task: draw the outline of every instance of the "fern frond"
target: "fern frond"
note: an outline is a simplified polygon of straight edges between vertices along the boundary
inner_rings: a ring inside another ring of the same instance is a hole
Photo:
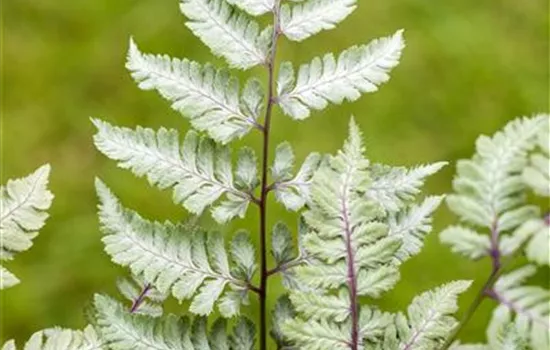
[[[272,30],[271,26],[260,32],[259,24],[240,11],[231,6],[224,0],[182,0],[180,4],[181,11],[189,20],[186,24],[196,36],[200,38],[212,51],[215,55],[224,57],[232,67],[246,69],[266,62]]]
[[[391,335],[397,339],[386,340],[398,345],[397,348],[404,350],[425,350],[438,349],[458,323],[451,315],[458,310],[457,299],[459,295],[469,288],[471,281],[454,281],[430,291],[424,293],[414,299],[408,308],[407,315],[398,314],[395,321],[396,332],[392,334],[389,332],[387,336]]]
[[[23,178],[8,181],[6,185],[0,187],[0,260],[11,260],[16,253],[29,249],[32,245],[32,240],[38,235],[38,231],[43,227],[48,216],[46,211],[50,208],[54,195],[47,189],[50,165],[43,165],[33,173]],[[19,280],[2,266],[0,280],[0,290],[17,284]]]
[[[163,189],[174,186],[174,202],[183,204],[186,209],[195,214],[200,215],[206,207],[217,201],[222,195],[226,194],[226,200],[212,209],[212,215],[217,222],[223,223],[237,216],[244,217],[252,196],[243,189],[238,188],[233,179],[230,151],[226,146],[217,146],[209,139],[201,138],[193,131],[189,131],[180,146],[178,131],[161,128],[157,131],[147,128],[138,127],[134,130],[128,128],[116,127],[97,119],[92,119],[99,132],[94,137],[95,146],[109,158],[119,161],[118,165],[122,168],[129,169],[138,176],[146,176],[151,184]],[[237,180],[246,175],[250,177],[255,177],[254,169],[239,167]]]
[[[444,196],[429,196],[419,205],[414,205],[398,213],[390,213],[388,218],[389,230],[389,236],[396,236],[401,238],[402,245],[396,254],[396,258],[402,262],[419,253],[423,245],[424,238],[432,230],[432,215],[442,202]]]
[[[211,313],[215,303],[217,302],[224,317],[230,317],[238,313],[233,294],[224,291],[228,285],[234,290],[242,292],[244,298],[249,288],[249,281],[237,278],[232,273],[221,235],[213,232],[207,236],[190,225],[174,225],[168,222],[163,224],[145,220],[136,213],[121,206],[118,200],[104,184],[97,180],[96,187],[101,202],[99,214],[102,230],[105,235],[102,240],[105,244],[105,249],[115,263],[129,267],[134,275],[143,275],[145,280],[163,294],[169,290],[179,300],[193,298],[189,311],[199,315],[207,315]],[[233,308],[227,308],[227,298],[232,299]],[[239,238],[239,245],[252,244]],[[255,266],[247,266],[248,271],[255,271]],[[242,261],[242,257],[232,259]]]
[[[508,274],[501,276],[489,294],[489,295],[500,303],[493,313],[493,317],[488,330],[488,335],[493,336],[498,333],[495,329],[500,325],[512,322],[519,334],[526,336],[529,343],[533,350],[542,350],[550,348],[550,336],[548,332],[550,328],[550,291],[537,286],[527,286],[523,285],[526,279],[532,276],[536,273],[536,268],[531,265],[527,265]],[[496,341],[491,342],[491,337],[489,337],[490,345]],[[512,318],[512,314],[515,314],[515,319]]]
[[[390,37],[375,40],[367,45],[353,47],[342,52],[336,60],[333,54],[324,55],[323,59],[315,58],[311,63],[302,65],[299,70],[297,80],[295,81],[292,64],[286,62],[281,65],[278,82],[278,102],[285,113],[295,119],[304,119],[310,116],[310,109],[320,110],[325,108],[329,102],[339,104],[345,100],[356,101],[362,93],[377,91],[379,85],[385,82],[389,79],[388,71],[397,65],[404,45],[401,30]]]
[[[548,115],[538,115],[531,118],[519,118],[510,122],[492,137],[484,136],[479,137],[476,144],[476,153],[470,160],[460,160],[457,164],[457,174],[453,182],[454,194],[447,196],[447,204],[465,223],[487,229],[492,236],[497,238],[499,246],[490,249],[499,249],[500,255],[511,255],[533,236],[537,246],[531,245],[531,258],[541,264],[547,263],[548,258],[541,258],[547,251],[547,244],[540,245],[541,241],[547,239],[548,234],[535,227],[545,225],[536,224],[540,216],[540,210],[537,206],[525,204],[525,187],[522,173],[527,163],[528,152],[535,148],[538,134],[546,127],[549,119]],[[474,259],[489,254],[488,237],[484,238],[477,230],[455,225],[442,232],[440,240],[452,246],[452,250]],[[537,235],[536,231],[543,232]]]
[[[255,329],[251,323],[240,319],[234,329],[233,333],[230,338],[227,334],[225,321],[221,320],[216,321],[212,327],[212,331],[208,334],[206,319],[198,316],[191,324],[188,319],[170,315],[157,318],[144,315],[131,314],[122,308],[120,304],[110,298],[100,295],[96,295],[95,302],[97,313],[98,324],[103,338],[107,343],[110,349],[117,350],[195,350],[226,349],[251,350],[251,346],[247,346],[252,340],[253,344]]]
[[[293,6],[283,5],[280,12],[280,27],[283,34],[291,40],[297,41],[301,41],[323,30],[333,29],[338,23],[342,21],[356,9],[356,0],[309,0]]]
[[[53,328],[34,333],[26,343],[24,347],[25,350],[107,350],[107,348],[99,337],[95,329],[89,325],[83,331],[79,331],[67,329]],[[12,340],[7,342],[3,345],[2,350],[17,350],[16,343]]]
[[[380,224],[373,225],[374,222],[384,218],[385,212],[376,204],[363,196],[369,185],[368,160],[363,156],[364,149],[358,128],[352,118],[350,125],[350,136],[341,152],[329,159],[315,174],[311,186],[311,209],[304,214],[305,220],[312,230],[304,236],[304,245],[307,251],[317,258],[318,264],[297,267],[297,272],[303,279],[303,283],[315,288],[338,288],[341,281],[347,287],[348,276],[353,275],[361,284],[360,277],[385,265],[392,265],[393,256],[400,246],[400,237],[388,237],[388,227],[384,224],[381,230]],[[331,249],[323,251],[318,239],[328,242]],[[378,240],[371,239],[373,233],[377,235]]]
[[[542,126],[537,138],[537,145],[540,151],[530,156],[530,165],[523,170],[522,176],[525,183],[534,190],[536,194],[547,197],[550,196],[550,119],[550,115],[548,115],[546,121],[545,126]]]
[[[501,231],[513,229],[533,215],[533,211],[523,207],[523,198],[517,194],[523,189],[521,172],[526,162],[527,152],[533,149],[536,141],[536,137],[547,117],[541,115],[531,118],[519,118],[507,124],[503,130],[496,133],[494,137],[480,136],[476,144],[476,155],[470,160],[459,161],[457,165],[457,175],[452,184],[456,193],[448,196],[447,201],[450,208],[465,221],[478,226],[495,229]]]
[[[310,230],[304,235],[303,244],[306,253],[310,256],[307,263],[294,268],[299,285],[309,287],[311,291],[294,289],[289,296],[300,316],[286,323],[283,329],[286,335],[302,349],[349,348],[352,341],[356,344],[361,343],[360,321],[363,311],[358,304],[358,296],[367,295],[375,298],[393,287],[399,278],[399,272],[395,263],[395,255],[401,245],[401,237],[388,235],[389,229],[385,222],[385,213],[382,208],[364,196],[370,185],[369,162],[364,156],[364,147],[358,128],[353,119],[350,123],[350,135],[343,148],[337,155],[329,157],[314,175],[310,188],[311,204],[303,216]],[[365,328],[365,338],[379,336],[382,332],[369,331]],[[375,322],[385,318],[383,314],[378,313],[370,316]]]
[[[230,4],[235,6],[245,11],[254,16],[258,16],[264,14],[273,10],[275,4],[274,0],[225,0]]]
[[[273,165],[271,169],[272,176],[275,182],[272,186],[274,192],[277,200],[285,206],[288,210],[297,211],[303,207],[309,199],[309,189],[312,177],[314,173],[318,168],[321,161],[321,156],[317,153],[311,153],[306,159],[296,175],[293,178],[294,154],[290,144],[286,143],[279,144],[276,150],[275,157]]]
[[[372,184],[367,193],[368,197],[380,203],[387,210],[391,212],[396,212],[403,208],[406,204],[411,202],[420,192],[426,178],[436,173],[448,164],[445,162],[438,162],[431,164],[418,166],[408,169],[404,167],[393,167],[380,164],[376,164],[372,166]]]
[[[251,128],[257,125],[256,121],[263,107],[263,92],[260,83],[255,79],[249,80],[241,94],[238,79],[232,76],[225,70],[215,68],[209,64],[204,65],[185,59],[171,58],[165,55],[154,55],[141,53],[132,39],[127,58],[126,66],[131,72],[139,87],[144,90],[157,90],[161,95],[172,103],[172,108],[189,118],[194,128],[200,131],[206,131],[211,138],[218,142],[226,143],[249,132]]]

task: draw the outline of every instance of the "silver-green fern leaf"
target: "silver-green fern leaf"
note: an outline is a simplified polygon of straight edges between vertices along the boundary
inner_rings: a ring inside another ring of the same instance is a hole
[[[367,45],[352,47],[344,51],[336,58],[331,54],[327,54],[321,59],[317,57],[307,64],[301,66],[296,79],[292,63],[284,62],[281,66],[278,79],[278,102],[285,113],[295,119],[304,119],[309,117],[311,109],[320,110],[326,108],[329,102],[339,104],[345,100],[354,101],[358,99],[362,93],[377,91],[379,85],[389,80],[389,71],[398,64],[404,44],[401,29],[392,36],[375,40]]]
[[[249,79],[241,93],[237,78],[231,76],[228,71],[214,68],[211,64],[204,65],[185,59],[178,59],[141,53],[133,41],[131,41],[126,65],[141,89],[148,90],[155,89],[165,98],[171,102],[174,109],[180,112],[191,121],[192,126],[199,131],[206,131],[211,138],[224,144],[238,137],[242,137],[257,125],[257,120],[263,108],[263,92],[260,83],[255,79]]]
[[[303,236],[303,245],[307,259],[293,269],[300,288],[291,290],[290,299],[298,317],[285,321],[282,330],[286,340],[291,342],[301,349],[353,349],[359,347],[378,346],[384,341],[392,343],[386,334],[386,329],[394,324],[394,316],[371,307],[358,304],[361,296],[378,297],[392,288],[398,280],[400,263],[420,251],[423,237],[430,229],[430,217],[442,197],[429,197],[420,205],[411,207],[402,204],[398,215],[386,212],[381,204],[371,199],[367,194],[373,183],[371,163],[364,157],[364,148],[358,127],[352,119],[350,126],[350,135],[343,148],[338,154],[327,158],[313,177],[310,189],[310,203],[303,217],[310,230]],[[425,314],[429,326],[425,331],[421,320],[412,318],[406,331],[402,323],[396,323],[399,334],[395,334],[395,345],[386,349],[429,349],[426,344],[440,343],[453,329],[455,322],[449,315],[456,311],[455,297],[469,286],[469,282],[455,282],[417,298],[411,307],[416,315]],[[415,347],[406,347],[408,341]],[[406,337],[415,333],[410,340]],[[404,317],[398,316],[396,322]]]
[[[200,38],[212,51],[216,55],[224,57],[232,67],[246,69],[267,62],[270,41],[272,36],[272,26],[260,31],[260,25],[244,13],[233,7],[223,0],[182,0],[180,4],[181,11],[188,19],[186,24],[196,36]]]
[[[463,220],[464,224],[450,226],[440,234],[441,241],[450,245],[453,251],[471,259],[489,257],[492,262],[492,274],[480,295],[494,299],[499,305],[495,310],[487,331],[488,344],[474,345],[455,344],[452,349],[524,349],[543,350],[549,347],[550,290],[539,286],[524,286],[525,280],[536,273],[535,265],[527,265],[497,278],[504,270],[503,257],[510,259],[522,253],[530,260],[540,265],[550,265],[548,240],[550,236],[548,216],[542,217],[538,206],[527,203],[527,194],[530,187],[538,194],[547,195],[542,189],[547,186],[550,173],[545,156],[548,145],[544,144],[550,126],[550,116],[541,114],[528,118],[519,118],[510,122],[492,137],[482,136],[477,140],[476,153],[472,159],[458,161],[457,174],[453,183],[455,193],[447,197],[448,206]]]
[[[96,186],[101,201],[99,215],[104,236],[105,250],[117,264],[129,267],[134,274],[143,276],[144,280],[151,284],[161,293],[171,292],[178,300],[191,299],[190,311],[198,315],[209,315],[216,303],[221,314],[227,318],[239,313],[240,304],[249,302],[247,298],[251,280],[255,271],[254,248],[245,233],[237,235],[231,244],[231,264],[221,235],[215,232],[207,234],[193,225],[151,222],[144,219],[136,213],[121,206],[118,200],[106,186],[98,180]]]
[[[309,0],[292,6],[286,4],[281,7],[281,11],[280,28],[282,33],[291,40],[296,41],[301,41],[322,31],[332,29],[340,22],[348,16],[356,9],[356,0]]]
[[[117,302],[107,296],[95,295],[95,305],[97,312],[98,327],[103,339],[110,349],[115,350],[233,350],[253,350],[255,341],[255,327],[248,319],[242,318],[238,320],[231,333],[227,332],[226,320],[218,319],[208,331],[206,318],[198,317],[191,323],[186,317],[179,317],[171,314],[156,318],[148,315],[139,315],[130,313]]]
[[[175,202],[180,203],[193,214],[199,215],[209,206],[213,204],[225,194],[227,198],[212,209],[212,215],[217,222],[224,223],[235,217],[244,217],[249,204],[253,199],[252,193],[258,184],[255,153],[246,148],[240,150],[236,170],[231,163],[231,155],[228,147],[217,145],[208,138],[200,137],[195,131],[189,131],[181,144],[177,130],[161,128],[157,131],[147,128],[138,127],[134,130],[122,127],[115,127],[101,120],[93,119],[98,131],[94,139],[97,148],[108,157],[118,161],[120,167],[130,169],[138,176],[146,176],[150,183],[162,189],[173,187],[174,191],[173,196]]]
[[[47,210],[50,208],[54,195],[47,189],[50,165],[43,165],[33,173],[23,178],[8,181],[5,186],[0,187],[0,261],[12,260],[15,254],[27,250],[32,246],[34,238],[38,235],[38,231],[43,227],[48,216]],[[8,288],[19,283],[19,279],[7,269],[0,265],[0,289]]]

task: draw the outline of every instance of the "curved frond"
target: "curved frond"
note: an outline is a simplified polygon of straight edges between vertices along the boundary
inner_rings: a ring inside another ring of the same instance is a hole
[[[108,188],[98,180],[96,186],[101,203],[99,214],[102,230],[105,235],[102,240],[105,244],[105,249],[115,263],[129,267],[134,275],[141,275],[161,293],[165,293],[169,290],[179,300],[193,298],[189,311],[199,315],[207,315],[211,313],[216,301],[223,316],[230,317],[238,313],[239,309],[235,303],[233,290],[241,292],[239,301],[244,301],[249,287],[249,280],[239,278],[233,275],[221,235],[217,233],[206,234],[189,225],[175,225],[168,222],[163,224],[146,220],[133,211],[123,208]],[[240,239],[239,245],[252,245]],[[255,266],[246,266],[249,271],[254,272]],[[230,309],[226,304],[229,300],[234,304]],[[226,286],[230,286],[233,291],[226,291]],[[251,263],[256,262],[250,259]]]
[[[354,11],[356,7],[356,0],[309,0],[302,3],[291,6],[286,4],[281,7],[280,22],[281,32],[292,41],[301,41],[322,31],[332,29]]]
[[[189,118],[194,128],[200,131],[206,131],[211,138],[218,142],[226,143],[249,132],[251,128],[257,125],[256,121],[263,107],[263,91],[260,83],[255,78],[248,81],[241,95],[238,79],[225,70],[215,68],[209,64],[204,65],[185,59],[171,58],[165,55],[155,55],[141,53],[135,43],[131,39],[126,66],[142,90],[157,90],[161,95],[172,103],[172,108]]]
[[[116,127],[97,119],[92,119],[98,131],[94,138],[95,145],[104,154],[110,158],[119,161],[118,165],[122,168],[129,169],[138,176],[146,176],[151,184],[163,189],[170,187],[174,188],[174,202],[183,204],[186,209],[195,214],[200,215],[206,207],[211,205],[225,194],[226,198],[217,206],[212,209],[212,215],[217,222],[223,223],[237,216],[243,217],[252,198],[248,192],[238,187],[234,180],[229,148],[222,146],[217,146],[209,139],[199,137],[197,133],[189,130],[181,146],[177,130],[161,128],[157,131],[147,128],[138,127],[134,130],[128,128]],[[237,171],[237,181],[245,174],[249,174],[255,170],[249,167],[245,170]],[[255,172],[249,176],[254,177]]]
[[[0,260],[11,260],[16,253],[29,249],[32,245],[32,240],[38,235],[38,231],[43,227],[48,216],[46,211],[50,208],[54,195],[47,189],[50,165],[43,165],[33,173],[23,178],[8,181],[6,185],[0,187]],[[2,266],[0,280],[0,289],[12,286],[18,283],[18,279]]]
[[[281,65],[278,82],[278,102],[285,113],[295,119],[304,119],[310,116],[310,109],[320,110],[325,108],[329,102],[339,104],[345,100],[354,101],[358,99],[362,93],[377,91],[379,85],[389,80],[389,71],[398,64],[404,44],[401,30],[390,37],[375,40],[367,45],[353,47],[342,52],[337,59],[331,54],[324,55],[323,59],[315,58],[311,63],[302,65],[299,70],[296,82],[292,65],[287,62]]]
[[[189,20],[186,24],[212,51],[216,55],[224,57],[232,67],[244,69],[250,68],[256,65],[265,63],[271,38],[272,28],[268,28],[260,32],[259,24],[230,5],[224,0],[182,0],[180,4],[181,11]]]

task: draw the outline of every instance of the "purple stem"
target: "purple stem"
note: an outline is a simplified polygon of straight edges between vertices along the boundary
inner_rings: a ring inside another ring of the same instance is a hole
[[[151,290],[152,286],[151,284],[146,284],[139,296],[134,300],[130,309],[130,313],[135,313],[144,301],[149,291]]]
[[[260,332],[260,350],[267,350],[266,298],[268,277],[266,240],[267,232],[267,199],[269,191],[269,187],[267,175],[268,173],[270,125],[273,107],[276,102],[275,89],[274,90],[275,78],[275,61],[278,39],[281,33],[279,22],[280,0],[276,0],[273,9],[273,22],[274,27],[270,54],[266,63],[268,70],[268,89],[266,113],[262,130],[263,134],[263,141],[262,164],[261,196],[258,203],[260,215],[260,227],[259,231],[260,235],[261,271],[259,290],[260,316],[259,324]]]

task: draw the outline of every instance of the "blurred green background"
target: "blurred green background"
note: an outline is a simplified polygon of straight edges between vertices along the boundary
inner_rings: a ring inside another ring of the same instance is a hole
[[[121,169],[96,151],[92,143],[93,128],[88,117],[99,117],[120,125],[168,126],[186,130],[190,125],[156,93],[140,91],[124,68],[128,39],[131,34],[143,50],[221,64],[186,28],[176,0],[40,0],[2,0],[2,184],[8,178],[26,175],[44,162],[52,164],[51,188],[56,197],[46,226],[30,251],[21,254],[7,266],[22,280],[21,284],[2,293],[0,342],[8,338],[25,339],[34,331],[54,325],[77,328],[85,324],[82,310],[96,292],[115,293],[114,281],[126,270],[115,267],[103,251],[98,226],[93,182],[95,176],[101,177],[126,204],[150,218],[180,220],[186,217],[184,209],[171,204],[170,193],[151,188],[146,182]],[[548,2],[544,0],[503,0],[495,1],[461,0],[433,1],[423,0],[361,1],[359,8],[335,30],[324,32],[300,44],[283,41],[278,57],[300,64],[328,51],[337,52],[405,27],[407,44],[401,65],[393,71],[391,80],[376,93],[366,95],[357,102],[331,107],[302,122],[292,121],[277,110],[273,120],[273,146],[284,139],[292,142],[300,162],[310,151],[335,152],[343,142],[349,117],[353,113],[364,132],[371,160],[394,164],[410,165],[466,157],[472,153],[475,138],[481,133],[492,133],[516,116],[549,110],[549,71]],[[430,235],[423,252],[406,263],[399,286],[380,302],[388,310],[405,307],[414,295],[451,279],[476,279],[476,285],[462,299],[462,306],[471,299],[489,271],[489,261],[472,263],[455,256],[437,242],[437,232],[454,219],[445,207],[436,214],[434,233]],[[481,340],[493,303],[487,300],[462,334],[464,340]],[[428,194],[449,192],[454,168],[452,164],[432,178],[427,185]],[[284,212],[273,200],[268,211],[271,224],[280,219],[294,225],[295,216]],[[250,210],[250,217],[222,228],[229,233],[244,227],[256,232],[257,214]],[[259,136],[252,134],[240,143],[252,144],[259,151]],[[265,78],[265,71],[257,69],[240,75],[255,74]],[[201,221],[206,226],[214,226],[207,214]],[[278,281],[273,281],[274,294],[279,293]],[[184,308],[171,305],[173,311],[184,312]]]

